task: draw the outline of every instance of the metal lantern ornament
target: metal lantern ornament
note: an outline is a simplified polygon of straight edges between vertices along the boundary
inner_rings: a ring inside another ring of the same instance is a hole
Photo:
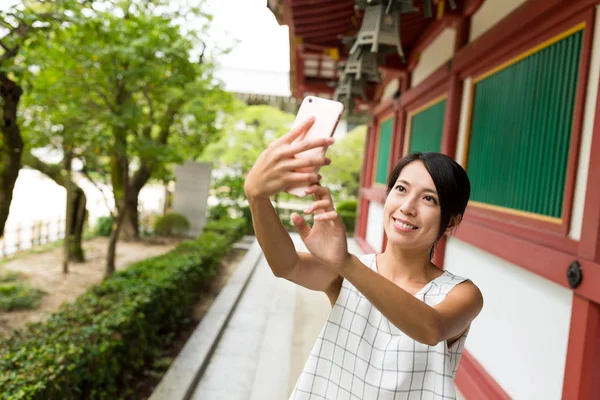
[[[395,46],[400,57],[404,60],[404,54],[400,39],[400,11],[394,10],[387,15],[385,11],[386,6],[383,4],[371,5],[366,7],[361,26],[354,44],[350,51],[350,54],[357,52],[360,46],[370,47],[370,51],[374,53],[378,52],[381,45]]]
[[[356,52],[350,54],[346,62],[343,72],[346,75],[353,75],[359,80],[364,77],[368,81],[380,82],[380,75],[378,69],[378,54],[367,51],[362,51],[361,47]]]

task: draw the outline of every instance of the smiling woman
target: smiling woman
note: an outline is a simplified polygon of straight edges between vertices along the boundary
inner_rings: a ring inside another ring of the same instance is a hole
[[[384,207],[384,227],[388,240],[384,253],[357,257],[348,253],[346,231],[335,209],[328,189],[319,185],[320,175],[295,172],[307,165],[327,166],[331,161],[322,157],[299,160],[295,155],[312,148],[331,145],[331,139],[293,141],[310,128],[312,121],[307,121],[270,145],[261,155],[247,176],[245,185],[257,238],[274,274],[310,289],[325,292],[332,305],[332,310],[291,395],[291,399],[324,399],[352,398],[408,399],[415,395],[422,399],[456,399],[454,379],[471,322],[479,313],[483,304],[481,293],[471,281],[440,270],[431,261],[436,242],[460,223],[469,198],[470,184],[464,168],[441,153],[412,153],[399,161],[387,182],[387,196]],[[314,196],[314,202],[304,213],[315,213],[313,226],[309,227],[299,214],[293,215],[292,220],[310,253],[297,252],[274,210],[268,197],[299,183],[310,187],[305,192]]]

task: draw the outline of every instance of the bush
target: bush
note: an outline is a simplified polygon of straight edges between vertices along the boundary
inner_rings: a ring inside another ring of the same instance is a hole
[[[0,388],[5,399],[110,399],[122,397],[131,378],[149,365],[157,348],[164,347],[182,326],[195,301],[197,288],[214,276],[220,257],[229,251],[231,243],[227,238],[236,235],[207,232],[192,241],[186,241],[169,253],[134,264],[126,270],[118,272],[81,296],[73,303],[64,305],[43,324],[33,324],[22,334],[0,342]]]
[[[165,236],[180,235],[184,235],[189,231],[190,227],[189,221],[183,215],[175,213],[169,213],[157,218],[154,224],[154,232],[159,235]]]
[[[346,228],[347,233],[350,235],[354,234],[355,228],[356,212],[338,211],[338,214],[342,220]]]
[[[243,237],[246,232],[246,219],[235,219],[228,218],[215,221],[210,221],[204,226],[203,234],[210,233],[223,236],[230,242],[234,242],[238,240]]]
[[[30,309],[36,308],[38,306],[41,299],[45,293],[38,289],[32,288],[27,285],[15,282],[15,283],[4,284],[0,285],[0,310],[7,312],[15,310]]]
[[[211,220],[218,220],[229,217],[229,207],[225,205],[221,204],[218,204],[208,209],[208,219]]]
[[[345,201],[341,202],[335,207],[339,214],[339,212],[345,212],[356,213],[357,211],[357,201],[353,200],[349,201]]]
[[[106,216],[102,217],[99,217],[96,224],[95,229],[95,231],[96,235],[101,236],[109,237],[111,235],[113,223],[113,218],[110,216]]]

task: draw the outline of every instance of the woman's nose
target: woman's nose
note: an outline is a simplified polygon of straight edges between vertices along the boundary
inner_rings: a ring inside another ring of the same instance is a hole
[[[407,215],[415,216],[416,214],[415,200],[411,198],[407,198],[400,208],[401,212]]]

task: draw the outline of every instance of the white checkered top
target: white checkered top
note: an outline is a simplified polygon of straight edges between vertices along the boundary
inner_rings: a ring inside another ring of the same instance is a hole
[[[294,388],[289,400],[313,400],[317,399],[338,400],[350,399],[355,400],[406,400],[437,399],[441,400],[456,399],[454,379],[464,346],[467,333],[449,347],[445,340],[432,347],[419,343],[406,335],[392,324],[348,281],[344,279],[339,296]],[[428,284],[414,295],[432,307],[443,301],[452,288],[465,280],[446,271]],[[375,253],[358,257],[368,267],[376,271]]]

